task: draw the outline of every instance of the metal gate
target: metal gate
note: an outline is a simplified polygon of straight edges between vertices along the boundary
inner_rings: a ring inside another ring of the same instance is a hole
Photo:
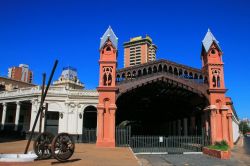
[[[134,153],[159,153],[178,154],[192,152],[200,152],[202,151],[202,147],[207,145],[210,143],[208,137],[200,136],[167,136],[169,137],[163,136],[132,136],[130,140],[130,146],[132,149]]]
[[[85,143],[96,143],[96,138],[97,132],[96,134],[96,129],[85,129],[84,127],[82,134],[82,142]]]
[[[129,127],[122,127],[124,128],[116,127],[116,136],[115,134],[116,140],[115,138],[116,142],[116,146],[121,147],[126,147],[130,146],[131,134],[131,126],[127,126]]]

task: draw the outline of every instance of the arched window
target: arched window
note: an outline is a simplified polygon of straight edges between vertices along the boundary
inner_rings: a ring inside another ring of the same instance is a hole
[[[174,68],[174,75],[177,75],[178,77],[178,72],[177,68]]]
[[[132,76],[133,79],[136,78],[136,71],[133,71]]]
[[[122,73],[122,79],[121,77],[122,81],[125,80],[125,73]]]
[[[143,70],[143,75],[147,75],[147,71],[145,67]]]
[[[198,76],[195,72],[194,77],[194,79],[198,79]]]
[[[183,75],[183,73],[182,69],[179,69],[179,76]]]
[[[150,66],[148,69],[148,74],[152,74],[152,68]]]
[[[111,86],[112,82],[112,74],[111,76],[112,71],[112,67],[103,67],[104,74],[103,75],[103,85],[106,86]]]
[[[140,77],[142,74],[141,70],[138,70],[137,76]]]
[[[155,65],[153,68],[153,73],[156,73],[157,71],[157,67]]]
[[[167,70],[167,66],[165,65],[164,65],[163,70],[165,72],[169,71]]]
[[[117,74],[116,81],[119,82],[120,82],[120,76],[121,75]]]
[[[220,87],[220,78],[221,77],[217,76],[217,87]]]
[[[127,74],[127,79],[131,79],[131,73],[129,71]]]
[[[189,74],[189,78],[192,79],[193,79],[193,73],[191,71]]]
[[[162,72],[162,65],[160,64],[158,68],[158,72]]]
[[[170,66],[168,72],[172,74],[173,74],[173,71],[172,66]]]
[[[111,47],[109,45],[106,49],[106,51],[111,51]]]
[[[216,78],[217,77],[213,76],[212,80],[213,84],[213,87],[216,87]]]

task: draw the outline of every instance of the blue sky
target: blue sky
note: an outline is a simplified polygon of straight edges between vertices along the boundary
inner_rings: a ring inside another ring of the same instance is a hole
[[[36,0],[31,1],[19,0],[0,0],[0,76],[6,76],[8,67],[19,65],[21,63],[29,64],[30,68],[34,71],[34,83],[41,84],[42,75],[43,71],[49,74],[55,59],[59,59],[59,64],[54,79],[58,78],[63,67],[69,65],[77,68],[80,79],[85,84],[87,89],[94,89],[98,84],[98,64],[99,54],[98,50],[100,38],[110,24],[119,39],[119,59],[118,64],[119,68],[123,67],[123,42],[127,41],[132,37],[147,34],[151,36],[154,42],[158,46],[157,59],[162,58],[199,68],[201,67],[201,61],[200,57],[201,47],[201,42],[209,27],[218,40],[224,53],[223,58],[225,65],[225,79],[228,90],[227,95],[232,97],[236,109],[240,118],[246,117],[250,118],[250,107],[249,103],[250,83],[250,57],[250,3],[246,0],[227,0],[223,1],[215,0],[204,1],[200,0],[181,1],[153,0],[140,0],[136,1],[132,0],[87,1],[61,0],[40,1]]]

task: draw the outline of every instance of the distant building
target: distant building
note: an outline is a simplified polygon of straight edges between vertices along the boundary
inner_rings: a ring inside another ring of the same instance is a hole
[[[157,46],[154,44],[153,43],[151,38],[150,38],[147,34],[145,38],[142,38],[142,36],[131,38],[129,42],[125,42],[124,45],[124,67],[127,67],[141,64],[156,60],[156,56]]]
[[[56,86],[62,86],[67,88],[68,89],[82,89],[84,88],[84,84],[81,83],[77,76],[77,70],[75,68],[68,66],[69,67],[64,67],[61,75],[59,79],[58,80],[58,81],[53,82],[53,85]]]
[[[12,67],[8,69],[8,77],[12,79],[22,81],[28,83],[32,83],[33,77],[33,72],[29,70],[29,66],[25,64],[20,64],[19,67]]]
[[[32,87],[36,86],[36,85],[29,83],[13,79],[12,78],[0,77],[0,91],[10,91],[16,89],[25,88]]]

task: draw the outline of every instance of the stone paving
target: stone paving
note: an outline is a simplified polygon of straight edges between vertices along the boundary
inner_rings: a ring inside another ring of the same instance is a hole
[[[240,163],[234,159],[226,160],[222,160],[205,155],[201,154],[190,154],[180,155],[176,154],[170,155],[171,154],[167,155],[137,155],[137,156],[140,160],[140,165],[143,166],[235,166],[239,165],[240,166]]]
[[[61,163],[54,159],[44,160],[40,160],[30,163],[12,164],[0,163],[0,166],[20,165],[31,166],[35,165],[36,166],[61,165],[68,166],[139,166],[138,162],[132,152],[129,148],[98,148],[93,144],[76,144],[76,147],[74,155],[72,156],[68,162]],[[25,147],[27,142],[26,140],[21,140],[23,141],[16,141],[10,142],[0,143],[0,153],[23,153]],[[32,150],[32,144],[33,146],[32,142],[29,150]]]

